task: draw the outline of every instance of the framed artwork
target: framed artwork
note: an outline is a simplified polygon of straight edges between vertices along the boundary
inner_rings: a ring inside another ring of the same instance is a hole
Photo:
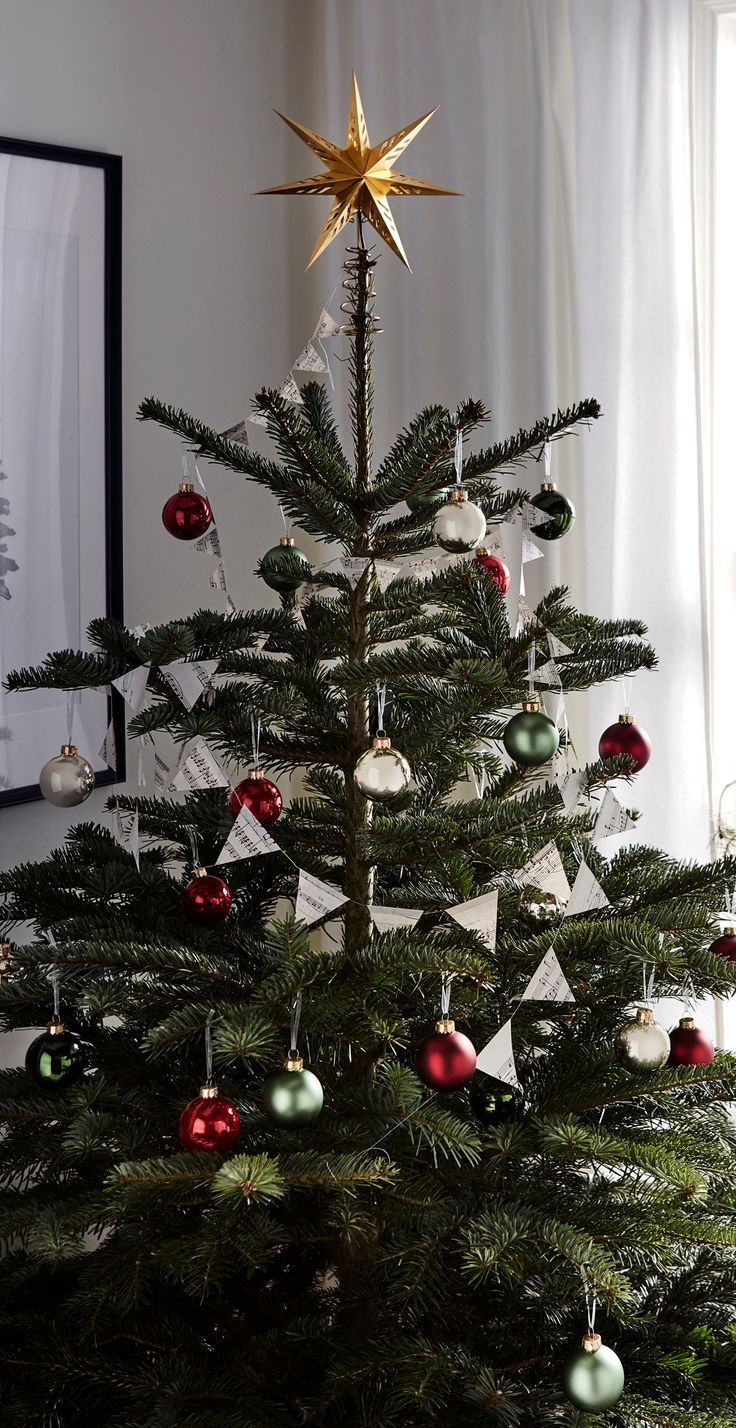
[[[0,686],[11,669],[38,664],[51,649],[87,649],[86,628],[91,619],[106,614],[122,618],[121,427],[121,160],[118,156],[0,138]],[[115,774],[101,752],[111,715],[111,700],[97,691],[84,692],[73,707],[62,689],[10,694],[0,687],[0,806],[39,798],[38,775],[42,765],[68,741],[68,718],[73,713],[72,740],[95,769],[98,785],[124,777],[122,723],[117,733],[118,766]],[[121,700],[115,699],[116,715],[122,720]]]

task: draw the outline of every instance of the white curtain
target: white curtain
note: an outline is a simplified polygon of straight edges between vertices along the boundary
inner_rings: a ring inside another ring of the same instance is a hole
[[[351,66],[357,71],[372,138],[378,139],[439,103],[439,112],[401,160],[405,170],[463,191],[464,198],[396,199],[393,207],[415,275],[409,276],[392,256],[382,256],[376,280],[385,335],[378,339],[377,442],[379,453],[420,404],[475,394],[489,400],[498,436],[585,395],[599,398],[605,415],[591,431],[556,447],[554,476],[579,509],[575,531],[533,566],[534,594],[558,580],[568,584],[579,607],[602,617],[641,617],[661,661],[658,672],[636,677],[631,707],[652,738],[654,755],[632,790],[631,800],[643,813],[639,836],[678,855],[707,857],[711,828],[705,707],[704,626],[693,268],[689,0],[370,0],[310,0],[293,11],[287,34],[290,79],[287,112],[332,138],[343,135]],[[620,688],[607,686],[573,702],[573,733],[580,756],[594,758],[599,734],[622,709]],[[267,200],[288,204],[292,261],[303,266],[325,207],[319,201]],[[337,243],[304,283],[295,326],[340,279]],[[284,178],[314,171],[314,158],[294,139]]]

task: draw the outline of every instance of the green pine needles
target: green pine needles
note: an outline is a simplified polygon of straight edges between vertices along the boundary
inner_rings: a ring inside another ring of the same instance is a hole
[[[597,1327],[626,1367],[626,1391],[604,1420],[614,1428],[725,1428],[736,1424],[735,1059],[721,1052],[711,1066],[626,1071],[613,1056],[613,1035],[651,972],[660,994],[729,995],[736,985],[736,966],[709,953],[730,862],[700,868],[636,846],[604,860],[592,839],[597,792],[632,773],[626,758],[587,766],[584,801],[568,816],[554,780],[507,765],[496,752],[507,718],[523,697],[531,640],[542,664],[552,635],[572,651],[558,660],[565,690],[579,690],[656,664],[639,620],[600,621],[577,612],[562,589],[552,589],[517,635],[494,583],[470,556],[419,579],[406,560],[398,579],[380,589],[372,562],[354,582],[334,562],[308,575],[303,599],[227,617],[206,609],[136,636],[109,619],[93,623],[88,653],[63,651],[10,677],[10,689],[95,687],[149,663],[151,697],[128,733],[204,739],[236,780],[250,760],[252,712],[261,718],[261,762],[271,778],[297,775],[288,808],[272,831],[283,851],[227,865],[233,909],[218,929],[197,929],[182,915],[181,891],[192,875],[191,828],[201,864],[213,864],[232,827],[225,789],[110,801],[139,815],[140,865],[105,826],[81,821],[51,858],[0,875],[6,933],[26,922],[37,932],[14,951],[0,990],[3,1028],[42,1028],[50,1016],[49,970],[60,967],[62,1013],[88,1046],[88,1070],[74,1086],[41,1090],[21,1068],[0,1072],[2,1273],[0,1407],[5,1428],[423,1428],[560,1428],[585,1421],[562,1395],[562,1364],[586,1328],[584,1284],[598,1301]],[[378,465],[372,458],[372,262],[360,245],[350,264],[352,454],[346,454],[323,386],[310,382],[297,409],[270,388],[257,394],[275,454],[264,456],[153,397],[139,411],[215,462],[268,489],[297,527],[351,556],[400,561],[432,547],[431,513],[401,504],[453,483],[456,430],[469,437],[489,421],[481,401],[420,412]],[[433,1027],[444,973],[452,973],[452,1016],[481,1049],[511,1014],[523,1101],[501,1125],[479,1121],[465,1089],[446,1096],[425,1089],[414,1070],[417,1044]],[[465,456],[464,485],[493,524],[519,505],[525,461],[599,417],[590,399]],[[553,839],[572,883],[582,851],[611,906],[541,928],[521,916],[519,869]],[[277,1126],[261,1112],[261,1085],[289,1051],[291,1006],[303,994],[300,1051],[325,1088],[323,1114],[302,1129]],[[240,1138],[228,1154],[182,1150],[176,1120],[204,1078],[204,1029],[211,1011],[215,1078],[240,1113]],[[410,762],[414,783],[401,803],[370,805],[352,775],[374,732],[375,687],[389,687],[389,735]],[[296,866],[342,888],[351,901],[326,934],[294,922]],[[185,709],[162,674],[179,659],[218,659],[214,694]],[[576,1004],[518,1001],[552,939]],[[446,917],[444,909],[498,888],[496,951]],[[380,934],[371,928],[370,903],[424,910],[418,925]],[[487,779],[482,798],[469,791],[468,766]]]

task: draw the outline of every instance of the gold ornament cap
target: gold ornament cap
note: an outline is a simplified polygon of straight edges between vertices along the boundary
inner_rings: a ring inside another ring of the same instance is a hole
[[[592,1332],[584,1334],[582,1341],[582,1348],[587,1353],[594,1353],[601,1349],[602,1345],[602,1338],[600,1334]]]
[[[619,714],[617,723],[625,725],[633,725],[634,721],[634,716],[629,712]]]
[[[219,1087],[215,1084],[210,1082],[200,1086],[199,1091],[200,1098],[205,1099],[215,1099],[219,1094]]]
[[[691,1016],[685,1016],[680,1019],[679,1025],[682,1030],[690,1031],[694,1029],[695,1025],[694,1018]]]
[[[59,1018],[54,1018],[47,1023],[47,1032],[52,1035],[55,1035],[65,1031],[65,1023]]]
[[[457,505],[467,503],[469,499],[468,494],[464,487],[460,486],[456,486],[451,492],[449,500],[450,504]]]
[[[556,491],[557,487],[555,482],[549,481],[543,481],[540,487],[541,492],[552,492]]]
[[[258,765],[255,765],[250,769],[248,777],[251,778],[260,778],[263,776],[263,772],[262,767]]]
[[[286,1071],[297,1072],[303,1070],[303,1059],[297,1049],[291,1049],[284,1063]]]
[[[376,735],[373,739],[372,744],[373,749],[386,751],[391,749],[391,738],[382,732]]]
[[[192,494],[195,489],[193,483],[187,480],[182,480],[179,486],[179,493]]]
[[[536,695],[528,698],[522,701],[522,706],[523,712],[530,713],[536,713],[540,711],[540,703],[539,699]]]
[[[279,542],[280,546],[288,548],[294,547],[295,543],[294,537],[285,533],[280,538]]]
[[[636,1013],[636,1021],[638,1025],[648,1026],[652,1025],[654,1018],[654,1013],[652,1008],[646,1007],[638,1007]]]
[[[77,746],[71,743],[66,743],[61,746],[61,756],[68,757],[73,757],[77,756],[78,752]]]
[[[442,1035],[452,1034],[455,1030],[455,1020],[448,1016],[443,1016],[436,1021],[435,1028],[436,1032]]]
[[[192,878],[202,878],[207,876],[207,868],[200,866],[198,866],[193,869],[192,874]]]
[[[722,932],[719,934],[722,936],[736,936],[736,926],[728,926],[723,928]]]
[[[477,556],[486,556],[490,554],[488,548],[482,545],[478,545],[480,546],[475,547],[474,554]]]

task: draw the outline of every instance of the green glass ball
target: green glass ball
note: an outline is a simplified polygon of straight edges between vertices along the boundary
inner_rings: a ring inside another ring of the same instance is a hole
[[[299,1127],[310,1123],[318,1117],[323,1105],[323,1090],[319,1079],[311,1071],[304,1069],[290,1070],[285,1068],[269,1075],[264,1083],[262,1098],[262,1110],[275,1124],[285,1127]]]
[[[477,1120],[486,1126],[496,1126],[515,1119],[521,1111],[523,1104],[523,1095],[519,1090],[485,1073],[476,1071],[470,1084],[469,1097],[471,1108]]]
[[[258,573],[269,588],[282,592],[292,592],[301,587],[310,568],[310,562],[304,553],[293,544],[280,543],[267,551],[261,559]],[[304,566],[304,574],[300,575],[295,567]]]
[[[559,746],[559,733],[553,721],[540,710],[522,710],[511,718],[505,728],[503,738],[504,745],[511,758],[517,763],[526,767],[535,767],[543,764],[554,756]]]
[[[60,1022],[56,1030],[51,1030],[52,1022],[48,1029],[36,1038],[28,1048],[25,1060],[26,1071],[42,1089],[62,1089],[76,1082],[84,1071],[86,1059],[84,1048],[77,1033],[65,1029]]]
[[[618,1355],[611,1349],[602,1344],[597,1349],[591,1350],[582,1347],[571,1355],[564,1366],[562,1379],[564,1394],[574,1406],[584,1413],[601,1413],[615,1404],[621,1396],[624,1386],[624,1370]]]
[[[416,494],[406,497],[406,503],[410,511],[414,514],[426,515],[428,520],[437,507],[446,503],[450,494],[450,488],[440,488],[433,491]]]
[[[550,489],[541,489],[531,500],[530,504],[554,518],[534,528],[532,533],[535,539],[552,540],[559,539],[571,529],[575,520],[575,509],[571,501],[554,487]]]

